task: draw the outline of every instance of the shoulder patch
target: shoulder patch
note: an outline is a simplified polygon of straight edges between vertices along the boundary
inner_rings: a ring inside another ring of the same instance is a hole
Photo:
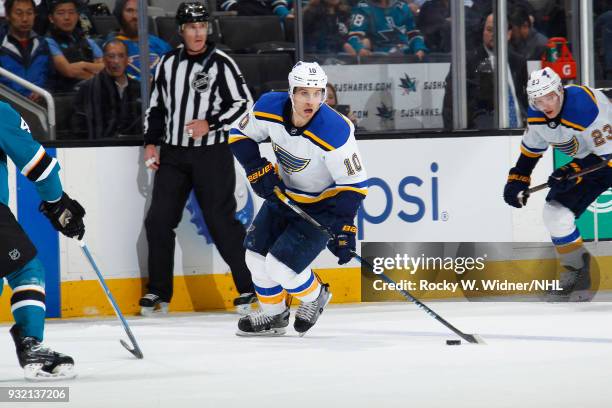
[[[594,94],[588,87],[571,85],[565,88],[565,95],[566,99],[563,110],[561,114],[561,124],[574,130],[583,131],[593,123],[599,114],[599,109]]]
[[[352,133],[350,124],[346,118],[325,104],[323,104],[319,113],[314,121],[310,125],[303,135],[315,144],[327,151],[334,150],[344,145]]]
[[[545,114],[539,111],[535,110],[530,107],[528,109],[527,117],[528,116],[527,120],[529,125],[531,125],[546,124],[547,120]]]
[[[289,97],[288,93],[284,92],[270,92],[261,96],[255,104],[253,109],[254,115],[257,119],[275,122],[276,123],[283,123],[283,109],[287,100]]]

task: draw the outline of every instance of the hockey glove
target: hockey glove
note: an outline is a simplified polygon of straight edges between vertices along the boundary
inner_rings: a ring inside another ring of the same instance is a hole
[[[510,172],[508,179],[504,189],[504,201],[509,205],[518,208],[523,207],[527,203],[528,195],[524,192],[529,188],[530,182],[530,177]]]
[[[336,223],[331,227],[332,237],[327,243],[327,247],[338,259],[338,264],[341,265],[348,263],[353,257],[352,253],[356,250],[356,239],[357,227],[352,224],[352,220],[348,222],[344,222],[340,221]]]
[[[272,199],[276,196],[273,189],[278,186],[284,191],[284,186],[273,164],[264,158],[262,158],[253,163],[250,163],[247,169],[247,178],[256,194],[263,199]]]
[[[569,179],[570,176],[576,174],[582,170],[579,164],[573,161],[566,165],[559,168],[554,171],[550,176],[548,180],[548,186],[557,193],[563,193],[568,191],[582,181],[582,177],[577,177]]]
[[[77,201],[72,199],[64,192],[60,200],[53,203],[42,201],[38,210],[49,219],[54,228],[69,238],[77,237],[80,241],[85,233],[85,227],[83,222],[83,218],[85,214],[85,210]]]

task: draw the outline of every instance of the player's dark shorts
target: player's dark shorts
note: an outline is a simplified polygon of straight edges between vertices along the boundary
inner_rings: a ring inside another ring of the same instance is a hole
[[[325,247],[329,237],[326,233],[313,226],[279,201],[275,200],[266,200],[257,215],[248,231],[245,240],[245,248],[265,256],[270,253],[283,263],[298,273],[306,269]],[[333,220],[334,216],[327,211],[310,212],[305,210],[322,225],[330,225]]]
[[[21,268],[35,257],[37,252],[35,247],[32,243],[7,206],[0,204],[0,278],[1,278]]]
[[[560,203],[569,209],[578,217],[587,209],[589,205],[595,201],[597,197],[607,190],[612,187],[612,167],[609,166],[583,176],[583,180],[573,188],[566,192],[560,193],[556,192],[554,188],[550,190],[545,201],[550,201],[554,200]],[[577,163],[584,169],[589,167],[596,163],[588,156],[583,160],[573,160]]]

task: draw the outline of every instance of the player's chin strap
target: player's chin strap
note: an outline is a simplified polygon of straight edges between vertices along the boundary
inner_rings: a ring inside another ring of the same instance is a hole
[[[108,300],[109,300],[117,316],[121,322],[129,339],[132,344],[132,348],[122,339],[120,339],[120,343],[135,356],[139,359],[143,359],[143,354],[130,329],[128,324],[123,315],[109,289],[88,248],[84,240],[79,240],[75,238],[92,267],[96,273],[99,280],[104,290]]]
[[[405,298],[414,303],[428,314],[460,337],[470,343],[481,344],[486,344],[484,340],[477,334],[467,334],[458,329],[408,292],[404,290],[398,290]],[[279,187],[275,187],[275,193],[278,199],[291,209],[307,222],[328,234],[331,239],[334,236],[330,229],[322,225],[316,220],[304,211],[281,191]],[[371,271],[375,268],[370,263],[359,256],[356,252],[352,252],[352,256]],[[388,283],[393,284],[396,288],[400,286],[385,274],[381,273],[379,276]]]
[[[566,178],[566,180],[572,180],[578,178],[606,167],[608,166],[612,166],[612,159],[608,160],[603,160],[599,163],[590,167],[586,168],[579,172],[573,174]],[[529,197],[532,193],[540,191],[549,187],[548,183],[544,183],[528,189],[523,192],[519,194],[519,200],[523,197]]]

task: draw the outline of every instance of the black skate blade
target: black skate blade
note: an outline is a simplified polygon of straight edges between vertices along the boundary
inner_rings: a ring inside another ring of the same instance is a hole
[[[237,330],[236,335],[240,337],[278,337],[282,336],[286,334],[286,329],[284,328],[282,329],[271,330],[260,332],[246,332],[239,330]]]
[[[596,294],[594,292],[588,289],[584,289],[586,290],[576,290],[571,293],[568,300],[570,302],[590,302]]]
[[[476,344],[486,345],[487,344],[482,337],[477,334],[467,334],[463,333],[463,334],[459,336],[461,337],[469,343]]]
[[[132,354],[139,359],[143,359],[143,354],[139,348],[135,347],[133,348],[128,345],[123,339],[120,339],[120,342],[122,346],[126,349]]]

